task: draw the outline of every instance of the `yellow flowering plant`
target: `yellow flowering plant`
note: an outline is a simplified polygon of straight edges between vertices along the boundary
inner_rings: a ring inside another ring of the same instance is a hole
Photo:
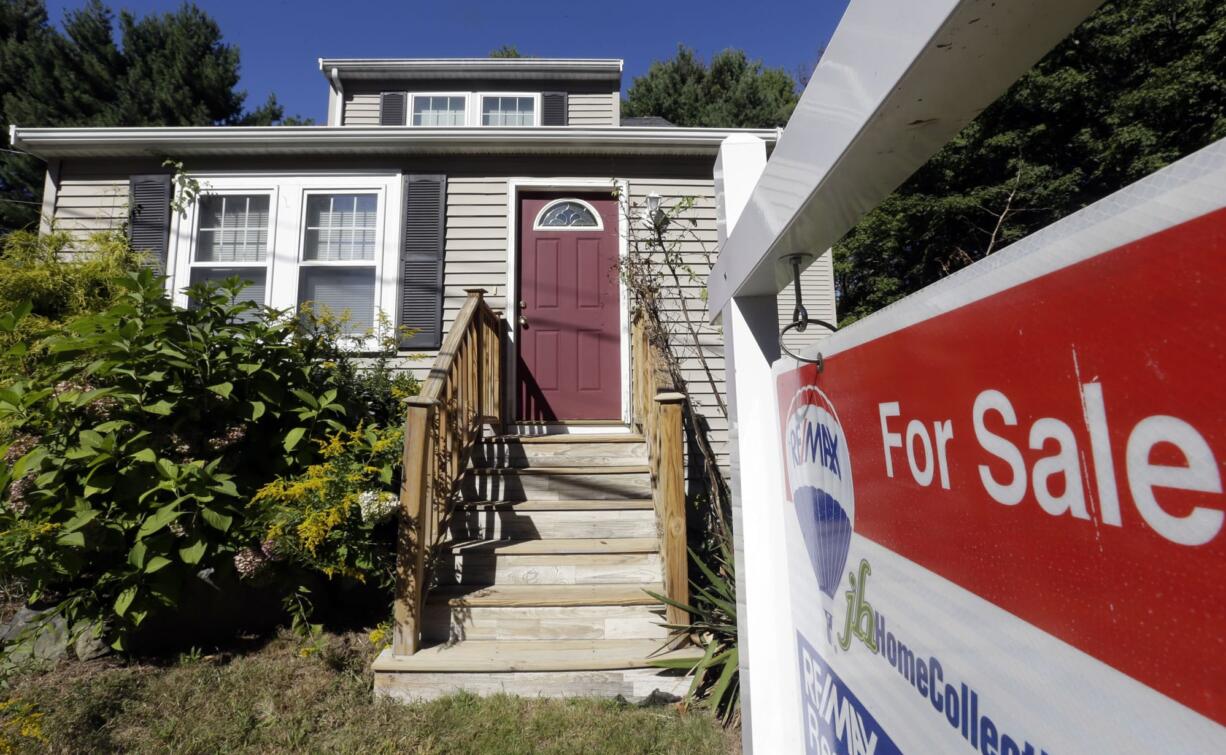
[[[316,571],[329,578],[348,578],[380,588],[391,588],[395,556],[395,518],[399,501],[393,490],[402,447],[401,429],[359,425],[356,429],[336,431],[317,441],[319,460],[297,475],[281,476],[263,486],[248,504],[251,514],[265,528],[259,556],[260,564],[283,562],[288,566]]]

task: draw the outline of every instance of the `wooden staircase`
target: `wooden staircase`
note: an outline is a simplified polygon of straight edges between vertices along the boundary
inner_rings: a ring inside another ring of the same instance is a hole
[[[635,432],[567,434],[498,435],[492,428],[501,427],[500,323],[484,303],[480,291],[473,291],[448,335],[420,396],[411,401],[406,430],[394,643],[374,661],[376,694],[402,699],[428,699],[461,691],[539,696],[620,696],[637,700],[656,692],[683,694],[690,679],[652,665],[657,660],[701,657],[701,650],[690,646],[667,649],[667,623],[685,623],[685,613],[650,596],[648,591],[688,603],[679,396],[658,379],[657,362],[639,355],[646,342],[635,341]]]
[[[504,692],[532,696],[621,696],[636,700],[657,691],[681,695],[689,679],[662,673],[650,664],[653,658],[696,655],[693,648],[660,653],[667,639],[664,605],[646,592],[664,593],[660,538],[652,496],[646,444],[641,435],[571,435],[490,437],[479,442],[461,484],[463,501],[454,508],[435,559],[434,588],[427,592],[422,613],[422,649],[410,656],[382,655],[375,664],[377,690],[382,694],[416,700],[462,690],[478,693]]]

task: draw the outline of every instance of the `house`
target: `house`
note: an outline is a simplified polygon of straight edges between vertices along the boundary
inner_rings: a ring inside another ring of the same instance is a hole
[[[379,313],[412,332],[401,339],[405,365],[427,377],[417,436],[411,432],[405,461],[424,465],[404,498],[418,542],[438,543],[441,560],[405,564],[395,651],[377,664],[380,691],[405,696],[431,695],[459,687],[536,693],[643,694],[679,681],[661,679],[644,661],[665,638],[658,623],[664,607],[642,589],[685,591],[685,542],[668,541],[664,495],[682,495],[683,484],[660,480],[683,473],[681,431],[666,401],[648,422],[655,394],[685,393],[704,423],[721,466],[726,467],[721,338],[707,321],[701,293],[718,242],[713,168],[718,148],[729,135],[751,135],[771,146],[776,131],[680,128],[659,119],[623,125],[620,116],[621,60],[522,59],[320,59],[330,105],[326,127],[13,128],[12,144],[48,160],[43,225],[81,235],[130,223],[131,239],[163,264],[169,294],[186,306],[185,285],[237,274],[250,282],[245,295],[282,309],[310,301],[349,312],[355,334],[374,324]],[[616,271],[620,259],[651,250],[642,241],[649,209],[686,203],[670,232],[685,269],[662,285],[661,315],[698,337],[676,345],[685,385],[645,386],[659,377],[646,368],[654,346],[634,337],[630,296]],[[827,255],[804,276],[810,315],[833,320],[832,276]],[[181,163],[204,191],[183,213],[173,211],[168,157]],[[455,452],[451,466],[437,464],[439,442]],[[472,432],[473,423],[506,431],[495,438]]]

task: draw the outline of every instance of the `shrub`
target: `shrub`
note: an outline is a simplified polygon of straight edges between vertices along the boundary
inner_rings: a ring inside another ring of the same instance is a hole
[[[170,612],[189,588],[249,571],[247,562],[279,521],[283,529],[305,525],[323,499],[293,514],[287,502],[270,493],[250,505],[251,498],[277,476],[289,480],[310,469],[362,477],[342,484],[393,486],[394,471],[384,463],[392,436],[378,427],[400,420],[383,404],[366,400],[374,388],[325,322],[293,318],[237,300],[241,282],[191,289],[194,308],[178,309],[164,296],[162,281],[145,270],[115,280],[123,293],[102,311],[73,319],[46,340],[30,371],[0,389],[0,420],[11,428],[10,438],[0,446],[0,571],[22,579],[32,602],[55,607],[76,633],[93,626],[121,649],[149,615]],[[333,528],[303,564],[359,570],[374,559],[368,530],[349,521]],[[331,452],[338,438],[344,447],[365,448],[372,454]],[[412,392],[412,381],[383,376],[403,392]],[[258,506],[265,501],[279,505],[266,514]],[[384,357],[374,367],[390,373]],[[10,338],[21,325],[9,322]],[[349,533],[356,543],[340,542]]]
[[[338,431],[318,441],[321,460],[298,475],[280,477],[263,486],[250,501],[248,515],[265,533],[260,547],[241,550],[235,562],[246,576],[255,576],[263,570],[305,569],[331,577],[342,577],[379,588],[389,594],[393,584],[395,557],[395,516],[398,510],[398,498],[390,489],[399,464],[403,438],[401,428],[360,427],[346,431]],[[300,628],[306,626],[309,613],[309,596],[298,590],[287,596],[287,606]]]
[[[112,303],[123,290],[116,284],[119,278],[138,269],[141,255],[131,251],[124,236],[118,233],[100,233],[92,236],[73,253],[73,238],[66,233],[58,232],[42,235],[28,231],[15,231],[5,235],[0,243],[0,312],[12,312],[27,303],[30,310],[18,329],[0,335],[0,353],[19,343],[26,345],[19,355],[28,354],[40,338],[56,330],[61,323],[76,316],[99,311]],[[23,359],[0,362],[0,367],[10,372],[24,367]]]

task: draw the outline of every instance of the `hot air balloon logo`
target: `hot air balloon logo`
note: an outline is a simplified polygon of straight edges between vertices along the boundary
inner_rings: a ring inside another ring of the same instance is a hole
[[[788,478],[792,500],[813,570],[822,592],[832,598],[840,583],[849,550],[854,520],[854,493],[846,438],[832,403],[816,386],[804,386],[795,393],[788,410],[786,436]]]

